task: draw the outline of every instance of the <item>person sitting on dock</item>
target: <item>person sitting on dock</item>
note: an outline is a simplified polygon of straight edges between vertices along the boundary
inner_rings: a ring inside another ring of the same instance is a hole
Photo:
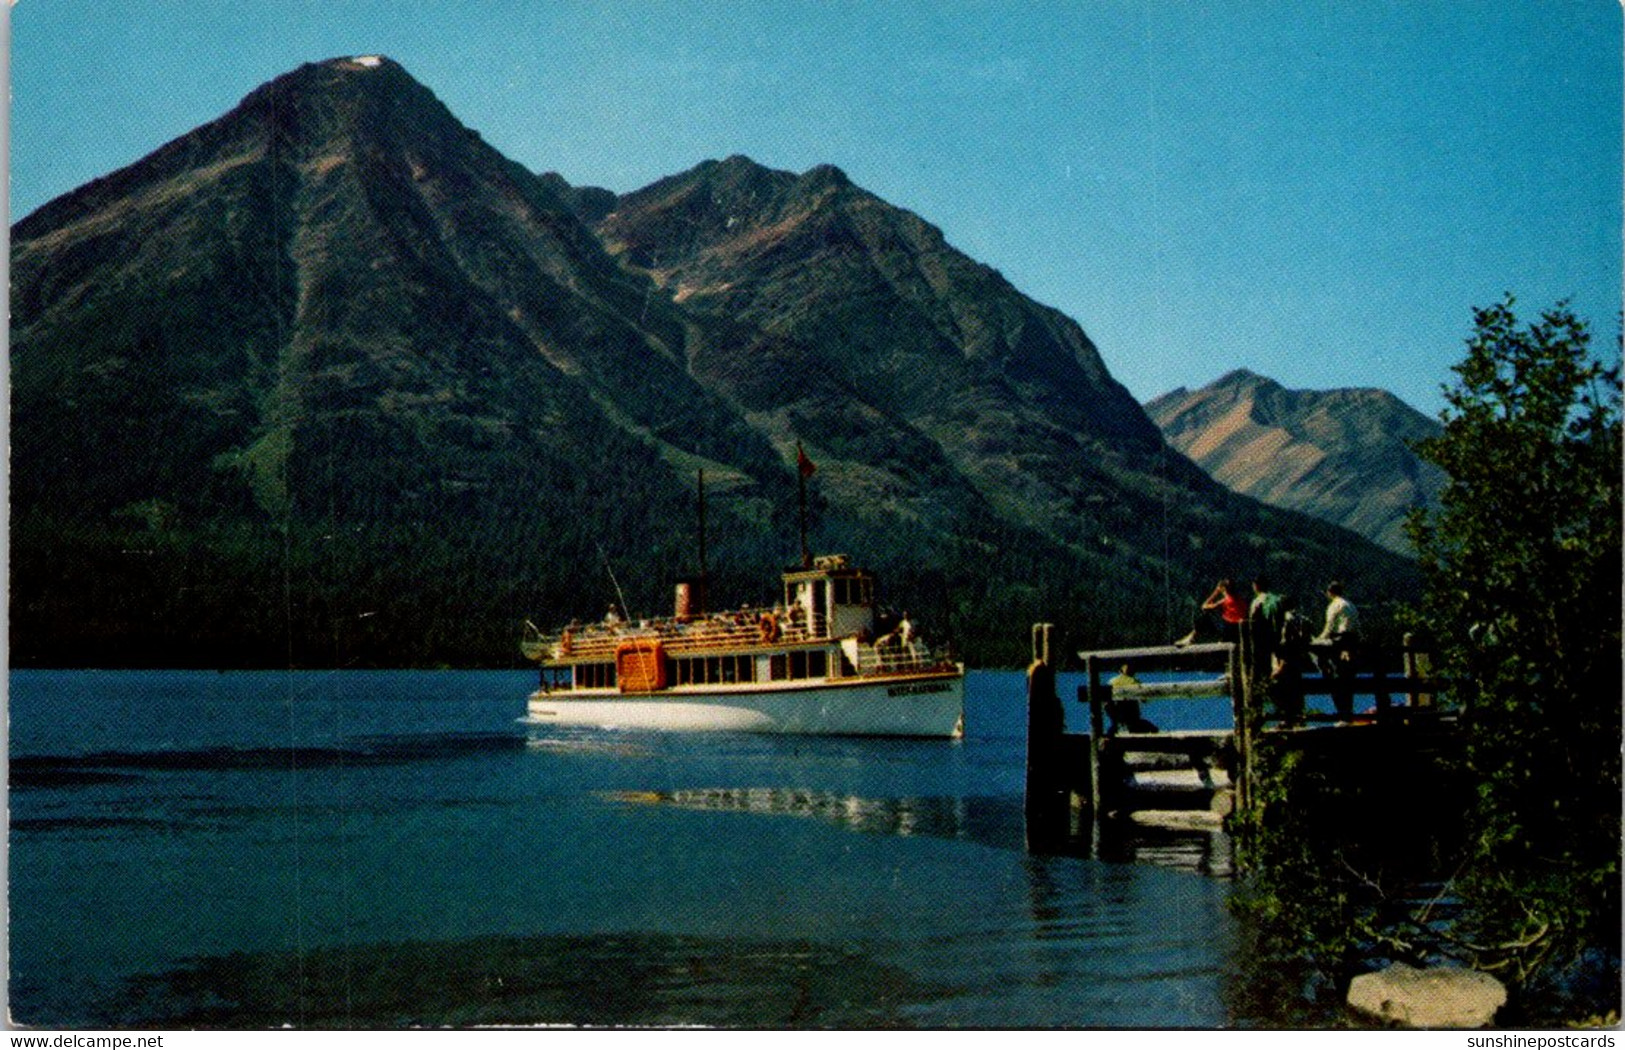
[[[1173,642],[1174,646],[1183,647],[1194,643],[1203,632],[1203,624],[1210,618],[1204,614],[1216,613],[1219,624],[1219,638],[1221,642],[1234,643],[1239,640],[1240,626],[1247,618],[1247,603],[1232,580],[1227,578],[1220,580],[1204,602],[1189,634]]]
[[[1109,722],[1107,733],[1114,736],[1120,731],[1132,733],[1158,733],[1158,727],[1143,717],[1139,700],[1119,697],[1115,694],[1119,690],[1131,690],[1142,685],[1132,673],[1129,664],[1123,664],[1118,675],[1112,678],[1107,686],[1114,692],[1106,704],[1105,712]]]

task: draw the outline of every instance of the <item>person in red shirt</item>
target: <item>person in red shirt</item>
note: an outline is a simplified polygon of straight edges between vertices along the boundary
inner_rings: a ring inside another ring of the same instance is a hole
[[[1246,620],[1248,612],[1248,602],[1234,582],[1228,578],[1220,580],[1200,608],[1205,613],[1217,613],[1220,641],[1233,643],[1239,640],[1241,624]],[[1191,632],[1173,644],[1180,646],[1192,644],[1202,632],[1202,625],[1206,617],[1199,616]]]

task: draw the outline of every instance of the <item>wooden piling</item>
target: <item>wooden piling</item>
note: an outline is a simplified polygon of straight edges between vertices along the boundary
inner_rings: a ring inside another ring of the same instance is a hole
[[[1407,632],[1403,638],[1403,668],[1405,677],[1413,682],[1432,678],[1432,653],[1422,646],[1422,639],[1414,632]],[[1423,691],[1414,684],[1409,687],[1409,707],[1414,710],[1433,707],[1433,693]]]
[[[1243,658],[1243,646],[1250,637],[1249,624],[1242,624],[1238,642],[1228,654],[1226,664],[1231,697],[1236,758],[1233,781],[1237,805],[1246,806],[1248,798],[1246,773],[1251,764],[1253,731],[1255,720],[1252,707],[1254,700],[1247,661]]]
[[[1028,721],[1025,814],[1029,850],[1045,850],[1054,848],[1066,839],[1070,831],[1070,793],[1064,746],[1065,714],[1055,688],[1055,670],[1050,660],[1052,624],[1036,624],[1033,629],[1033,659],[1028,670]]]
[[[1107,700],[1107,687],[1100,681],[1100,667],[1098,658],[1090,654],[1085,661],[1087,698],[1090,722],[1089,739],[1089,776],[1090,796],[1094,823],[1098,827],[1110,808],[1110,801],[1106,796],[1106,780],[1102,772],[1102,763],[1104,756],[1104,713]]]
[[[1392,700],[1388,684],[1388,676],[1383,659],[1383,653],[1372,653],[1371,688],[1374,699],[1375,712],[1379,723],[1386,723],[1391,719],[1393,711]]]

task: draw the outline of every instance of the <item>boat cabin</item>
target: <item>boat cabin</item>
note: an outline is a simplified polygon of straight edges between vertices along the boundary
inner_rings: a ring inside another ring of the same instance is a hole
[[[876,627],[874,575],[865,570],[852,567],[847,555],[828,555],[815,559],[813,567],[791,569],[783,574],[783,604],[791,621],[805,623],[809,636],[831,638],[859,637],[866,640],[873,637]]]

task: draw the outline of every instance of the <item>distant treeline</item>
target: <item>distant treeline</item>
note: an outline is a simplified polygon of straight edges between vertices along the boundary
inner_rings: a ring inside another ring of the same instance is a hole
[[[42,510],[20,516],[12,524],[11,663],[19,667],[519,667],[517,641],[527,618],[543,629],[602,615],[607,602],[624,602],[632,616],[661,615],[672,609],[674,583],[698,568],[688,494],[662,493],[662,515],[634,514],[623,505],[577,515],[516,500],[499,514],[457,514],[391,521],[339,517],[285,526],[258,515],[234,515],[188,525],[178,509],[160,502],[125,509],[99,528]],[[1082,554],[994,520],[978,526],[973,535],[931,536],[900,529],[879,532],[833,518],[823,506],[813,534],[818,552],[846,552],[881,575],[881,601],[914,617],[932,642],[947,643],[973,666],[1023,666],[1028,658],[1028,626],[1038,621],[1056,622],[1071,649],[1166,640],[1187,630],[1197,602],[1221,573],[1244,576],[1267,562],[1244,536],[1208,544],[1197,562],[1158,565],[1109,549]],[[727,501],[712,501],[710,604],[719,609],[776,600],[779,573],[798,558],[793,506],[775,505],[764,530],[727,512]],[[1380,632],[1395,604],[1414,595],[1414,579],[1391,573],[1350,586],[1373,628]],[[1299,598],[1315,616],[1327,570],[1276,561],[1276,587]]]

